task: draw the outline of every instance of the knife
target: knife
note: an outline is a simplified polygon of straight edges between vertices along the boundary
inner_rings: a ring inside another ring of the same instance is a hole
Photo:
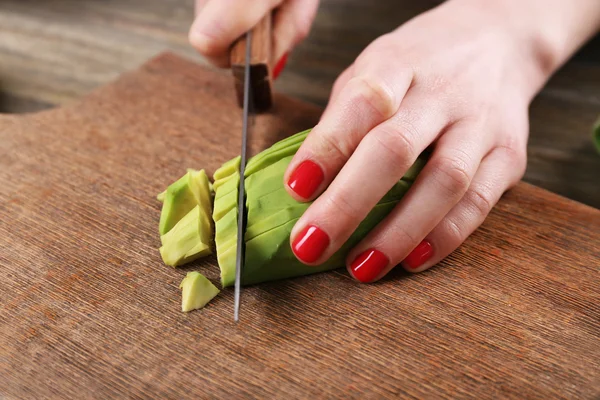
[[[253,29],[248,32],[233,45],[231,52],[231,63],[238,103],[242,108],[242,137],[240,171],[240,179],[238,193],[238,219],[234,303],[234,322],[239,321],[239,317],[241,290],[241,279],[245,258],[244,238],[246,221],[245,186],[245,171],[247,160],[247,145],[249,133],[249,129],[253,124],[253,118],[254,113],[268,110],[272,104],[271,73],[271,49],[272,45],[271,30],[271,15],[269,14],[262,19]]]

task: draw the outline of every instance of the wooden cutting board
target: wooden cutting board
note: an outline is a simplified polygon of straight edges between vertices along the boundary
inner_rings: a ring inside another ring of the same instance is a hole
[[[410,275],[398,270],[378,284],[358,285],[343,270],[250,287],[243,291],[241,323],[232,323],[233,291],[227,288],[203,310],[181,314],[179,284],[188,270],[199,270],[215,281],[219,276],[214,257],[180,269],[167,268],[160,260],[157,228],[160,205],[154,197],[189,167],[213,170],[239,152],[241,122],[229,73],[212,72],[167,53],[68,107],[26,116],[0,117],[0,398],[26,398],[233,398],[490,398],[597,398],[600,392],[600,211],[523,183],[505,195],[481,228],[444,262],[424,274]],[[321,110],[280,95],[274,112],[257,118],[253,152],[316,123]]]

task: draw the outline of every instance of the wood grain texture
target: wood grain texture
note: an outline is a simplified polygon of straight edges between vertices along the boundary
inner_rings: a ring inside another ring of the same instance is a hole
[[[206,64],[187,43],[187,33],[194,15],[192,0],[3,0],[0,4],[0,112],[26,112],[73,101],[97,87],[111,81],[125,71],[136,67],[163,50],[168,50]],[[594,152],[590,137],[592,124],[600,113],[600,36],[582,50],[549,83],[532,105],[528,168],[524,180],[575,200],[600,208],[600,186],[595,172],[600,170],[600,158]],[[439,4],[442,0],[322,0],[310,37],[291,53],[286,67],[273,90],[323,106],[327,102],[333,81],[372,40],[422,12]]]
[[[189,167],[215,169],[239,150],[240,112],[230,91],[230,74],[215,73],[167,54],[72,105],[39,114],[0,118],[0,396],[4,399],[59,398],[305,398],[358,398],[595,399],[600,393],[600,211],[523,183],[505,195],[481,228],[445,262],[424,274],[408,275],[398,270],[376,285],[357,285],[344,270],[249,287],[243,293],[241,323],[232,323],[233,290],[226,290],[202,311],[181,314],[178,284],[188,270],[200,270],[215,282],[219,276],[214,257],[181,269],[166,268],[159,259],[157,227],[160,207],[154,196]],[[291,133],[314,125],[321,110],[280,95],[272,112],[257,117],[253,152]]]

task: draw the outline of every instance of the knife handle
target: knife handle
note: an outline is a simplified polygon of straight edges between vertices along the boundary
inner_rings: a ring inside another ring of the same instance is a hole
[[[269,13],[252,29],[250,67],[250,72],[251,100],[254,112],[262,112],[268,110],[272,104],[272,49],[273,45],[272,30],[272,13]],[[243,108],[244,79],[246,46],[246,35],[242,35],[232,46],[230,53],[230,61],[238,103]]]

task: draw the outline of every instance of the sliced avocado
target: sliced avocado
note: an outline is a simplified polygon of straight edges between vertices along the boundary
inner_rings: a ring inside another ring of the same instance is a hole
[[[253,174],[246,178],[246,191],[249,200],[260,197],[279,189],[284,188],[283,179],[285,171],[293,156],[288,156],[265,168]]]
[[[295,154],[300,147],[303,142],[299,142],[289,146],[278,149],[267,154],[262,157],[256,161],[252,164],[247,165],[245,172],[245,176],[248,177],[260,170],[261,170],[275,163],[283,158],[290,156]]]
[[[236,172],[239,172],[239,169],[241,158],[242,157],[238,156],[226,162],[218,169],[214,172],[213,178],[215,182],[226,177],[231,175]]]
[[[218,256],[224,252],[230,245],[235,243],[237,239],[237,228],[238,212],[237,208],[234,208],[221,219],[215,223],[215,243]]]
[[[189,170],[186,174],[168,187],[165,195],[159,223],[159,233],[162,235],[166,234],[178,221],[200,202],[199,195],[200,187],[208,183],[208,178],[203,170],[199,171]],[[204,204],[211,204],[209,201]]]
[[[284,154],[278,151],[285,149],[295,148],[294,152],[289,154],[294,154],[310,132],[311,128],[293,135],[276,143],[270,147],[250,159],[247,164],[245,174],[246,178],[250,176],[255,172],[273,163]],[[272,156],[278,152],[278,156],[274,157]]]
[[[213,215],[213,220],[218,221],[232,209],[237,207],[238,199],[238,190],[233,190],[222,196],[219,190],[215,201]]]
[[[198,272],[194,271],[188,273],[181,283],[179,287],[182,291],[182,312],[188,312],[193,310],[202,308],[220,292],[218,288],[213,285],[208,279]]]
[[[196,206],[187,214],[167,233],[161,236],[162,247],[159,250],[164,263],[170,266],[176,267],[192,261],[200,257],[211,254],[211,250],[209,244],[203,242],[201,232],[205,235],[208,228],[208,237],[211,233],[210,226],[206,227],[206,218],[201,218],[201,211],[200,206]]]
[[[291,205],[285,208],[279,210],[263,218],[257,218],[252,221],[249,219],[245,234],[245,241],[248,241],[257,236],[282,225],[293,219],[297,219],[305,212],[309,205],[305,203],[295,204],[296,205]]]
[[[238,189],[239,185],[240,176],[239,172],[236,172],[231,175],[218,181],[219,184],[214,185],[216,193],[215,200],[216,200],[233,191]]]

